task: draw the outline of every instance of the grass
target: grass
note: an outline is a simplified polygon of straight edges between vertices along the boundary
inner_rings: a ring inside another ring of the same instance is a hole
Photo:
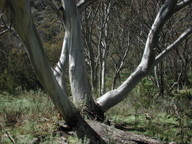
[[[60,142],[65,142],[71,144],[76,144],[81,143],[79,139],[74,135],[68,136],[64,136],[58,132],[58,128],[57,123],[62,120],[58,117],[58,113],[51,101],[46,94],[39,90],[35,92],[33,91],[26,92],[24,91],[18,93],[18,95],[12,95],[5,93],[0,94],[0,143],[5,144],[12,144],[11,138],[18,144],[56,144]],[[109,121],[114,126],[124,130],[143,134],[160,140],[165,143],[172,141],[180,143],[192,143],[192,134],[191,130],[192,126],[192,116],[186,114],[191,114],[191,108],[186,107],[187,100],[191,95],[192,90],[182,90],[176,94],[174,98],[176,107],[178,109],[174,109],[174,105],[169,109],[173,109],[172,112],[168,112],[161,109],[166,106],[163,103],[156,107],[155,106],[149,107],[144,106],[138,99],[139,96],[133,98],[129,98],[125,100],[110,110],[106,114],[106,122]],[[181,104],[177,105],[178,100]],[[132,95],[136,95],[133,91]],[[185,107],[180,107],[185,104]]]
[[[1,129],[0,133],[1,137],[1,141],[0,143],[11,143],[6,133],[10,133],[11,137],[13,137],[17,144],[18,143],[22,143],[23,144],[28,143],[32,143],[37,139],[39,139],[39,137],[50,137],[50,133],[51,135],[55,129],[58,120],[57,113],[57,112],[51,101],[44,93],[40,91],[36,92],[31,91],[29,92],[24,92],[21,94],[16,96],[5,93],[0,95],[0,123]]]
[[[171,99],[162,100],[160,103],[159,101],[156,103],[152,103],[152,106],[145,106],[145,103],[143,103],[136,97],[134,97],[135,101],[131,97],[111,109],[107,114],[107,119],[111,121],[111,123],[124,130],[130,131],[143,134],[147,136],[153,137],[160,140],[164,143],[168,143],[174,141],[181,144],[187,143],[192,143],[192,106],[190,102],[190,98],[192,97],[192,89],[177,91]],[[134,93],[131,94],[134,95]]]

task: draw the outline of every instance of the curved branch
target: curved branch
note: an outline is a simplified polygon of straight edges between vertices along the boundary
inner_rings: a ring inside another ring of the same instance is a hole
[[[171,16],[174,14],[174,11],[173,11],[177,3],[177,1],[175,0],[169,0],[162,6],[158,13],[152,26],[151,25],[151,29],[149,32],[145,46],[145,47],[141,62],[140,63],[134,72],[128,77],[126,81],[123,82],[118,88],[108,92],[97,99],[97,102],[100,107],[104,112],[106,111],[118,103],[126,97],[130,92],[138,83],[142,78],[146,76],[153,66],[153,64],[155,60],[155,55],[158,43],[159,34],[162,28],[165,23],[169,18]]]
[[[173,9],[175,8],[177,1],[175,0],[169,0],[169,1],[162,5],[162,6],[159,11],[149,32],[146,43],[145,42],[145,47],[141,62],[140,64],[139,64],[141,68],[145,71],[149,71],[151,69],[153,62],[155,58],[155,53],[157,49],[158,42],[159,36],[159,34],[166,21],[167,21],[169,17],[173,15]]]

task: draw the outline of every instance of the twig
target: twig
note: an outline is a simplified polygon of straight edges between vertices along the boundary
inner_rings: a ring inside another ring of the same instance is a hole
[[[8,131],[5,131],[7,136],[13,144],[17,144],[16,143],[12,136],[11,135]]]

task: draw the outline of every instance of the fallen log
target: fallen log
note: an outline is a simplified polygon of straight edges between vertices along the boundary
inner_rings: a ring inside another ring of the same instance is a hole
[[[97,122],[99,121],[87,120],[87,123],[103,138],[106,142],[107,143],[125,144],[160,144],[161,142],[152,138],[142,135],[133,133],[131,132],[126,132],[118,129],[114,127],[109,126],[103,123]]]

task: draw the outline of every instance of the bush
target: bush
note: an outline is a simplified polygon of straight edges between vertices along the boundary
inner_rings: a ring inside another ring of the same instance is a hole
[[[8,91],[14,94],[15,88],[20,87],[23,89],[35,89],[39,87],[40,85],[36,77],[29,60],[25,51],[18,49],[13,49],[8,53],[7,57],[3,57],[5,58],[2,60],[7,62],[7,66],[2,70],[4,72],[0,73],[0,89],[3,91]]]
[[[8,91],[8,92],[16,94],[16,88],[18,89],[24,90],[22,89],[29,90],[36,90],[36,89],[41,87],[36,76],[34,72],[31,64],[26,52],[25,51],[18,48],[13,48],[8,50],[9,49],[0,50],[0,66],[1,64],[0,73],[0,92],[3,91]],[[54,66],[58,60],[60,53],[60,49],[61,43],[54,44],[50,44],[46,43],[44,45],[46,53],[50,62],[51,66]]]

